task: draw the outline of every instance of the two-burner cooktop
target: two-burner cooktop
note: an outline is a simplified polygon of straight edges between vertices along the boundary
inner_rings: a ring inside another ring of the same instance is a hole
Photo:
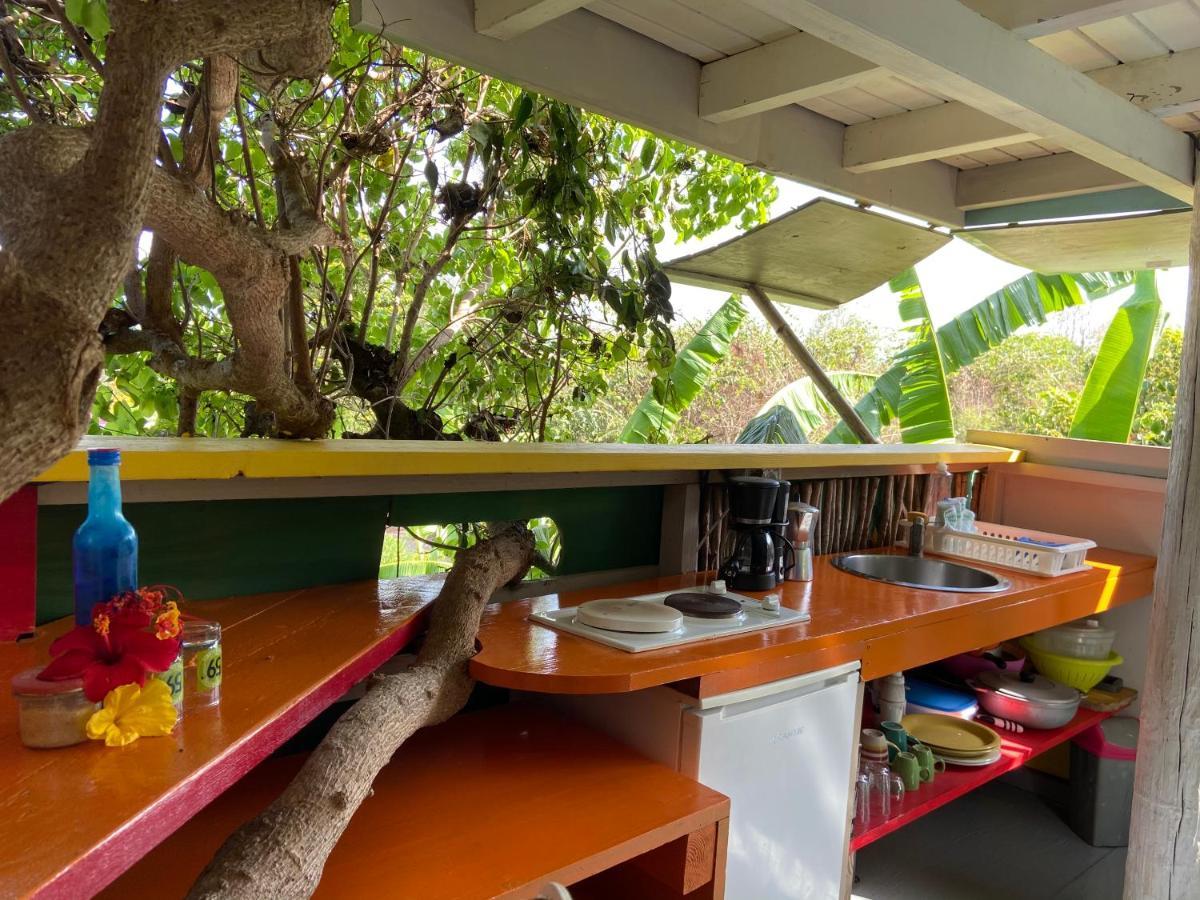
[[[669,647],[807,621],[809,614],[759,601],[739,594],[701,589],[669,591],[626,598],[589,601],[579,606],[534,613],[529,618],[534,622],[629,652],[638,652]]]

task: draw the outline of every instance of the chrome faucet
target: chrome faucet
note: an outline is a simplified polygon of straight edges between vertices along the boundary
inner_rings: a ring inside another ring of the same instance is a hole
[[[908,556],[923,557],[925,532],[927,521],[927,515],[917,512],[910,512],[908,516],[909,523],[908,546]]]

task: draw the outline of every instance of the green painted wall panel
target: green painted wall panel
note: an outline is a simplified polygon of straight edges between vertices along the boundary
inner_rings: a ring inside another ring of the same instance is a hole
[[[663,492],[661,485],[401,496],[393,498],[390,520],[391,525],[433,525],[535,518],[549,515],[559,527],[561,539],[560,575],[654,564],[658,562]]]
[[[187,598],[198,600],[373,578],[377,576],[389,498],[385,497],[127,503],[124,512],[139,534],[139,579],[144,584],[162,583],[177,586]],[[38,525],[38,620],[42,622],[70,614],[73,605],[70,553],[72,535],[87,513],[84,506],[41,506]]]
[[[126,504],[125,513],[139,533],[140,582],[173,584],[189,599],[199,600],[377,578],[385,526],[389,523],[413,525],[552,517],[561,529],[561,574],[656,564],[658,560],[663,488],[659,486],[625,487],[369,497],[143,503]],[[87,513],[84,505],[41,506],[38,524],[38,620],[43,622],[72,613],[71,537]]]

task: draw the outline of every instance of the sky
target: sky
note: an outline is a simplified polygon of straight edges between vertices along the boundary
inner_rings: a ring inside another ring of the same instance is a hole
[[[941,324],[1028,271],[998,259],[957,238],[916,266],[935,325]],[[726,292],[674,284],[671,303],[679,315],[688,321],[704,321],[729,297]],[[900,328],[896,297],[884,286],[851,302],[844,307],[884,328]],[[1186,300],[1187,266],[1159,271],[1159,288],[1169,325],[1182,328]],[[830,197],[848,202],[847,198],[777,178],[779,196],[771,208],[771,217],[775,218],[819,196]],[[1082,320],[1078,330],[1102,334],[1117,306],[1129,295],[1130,289],[1088,305],[1075,314]],[[664,260],[685,256],[735,237],[740,230],[735,223],[701,240],[659,246],[659,256]],[[797,329],[810,328],[821,312],[801,307],[781,304],[781,308]],[[761,321],[761,315],[747,302],[750,315]]]

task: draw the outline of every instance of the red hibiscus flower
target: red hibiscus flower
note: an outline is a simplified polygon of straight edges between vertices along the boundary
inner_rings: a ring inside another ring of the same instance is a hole
[[[49,649],[52,659],[39,676],[45,680],[61,680],[82,677],[85,695],[93,702],[101,702],[110,690],[122,685],[133,683],[144,685],[147,673],[165,671],[173,664],[180,647],[180,639],[162,639],[146,629],[150,618],[140,611],[115,611],[111,617],[98,610],[93,626],[78,626],[52,643]]]

